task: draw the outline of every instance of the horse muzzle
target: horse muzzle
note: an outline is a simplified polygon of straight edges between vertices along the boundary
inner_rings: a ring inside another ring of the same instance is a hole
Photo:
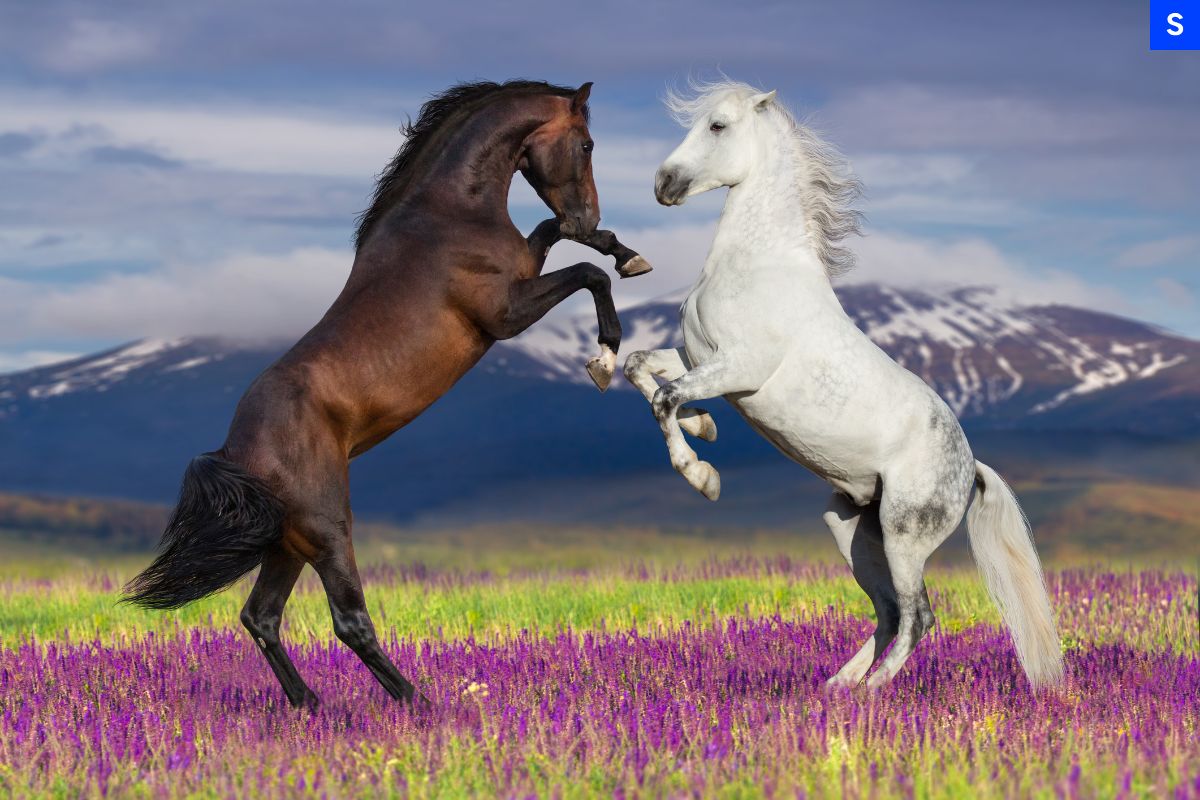
[[[660,204],[667,206],[682,205],[687,196],[691,181],[685,178],[674,170],[661,169],[656,173],[655,186],[655,197]]]
[[[585,238],[594,233],[600,223],[599,215],[590,213],[584,215],[564,215],[559,222],[560,234],[569,239]]]

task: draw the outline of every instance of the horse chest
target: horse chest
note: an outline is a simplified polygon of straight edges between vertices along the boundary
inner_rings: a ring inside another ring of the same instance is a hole
[[[698,314],[694,291],[686,300],[681,309],[681,329],[685,350],[693,364],[703,363],[711,358],[716,349],[714,343],[705,330]]]
[[[760,303],[749,301],[750,306],[766,313],[766,317],[746,313],[747,298],[740,297],[736,287],[728,287],[728,281],[710,280],[700,281],[685,301],[681,311],[681,328],[685,349],[693,364],[705,363],[719,351],[732,349],[739,342],[754,336],[755,328],[771,316],[769,311],[759,308]]]

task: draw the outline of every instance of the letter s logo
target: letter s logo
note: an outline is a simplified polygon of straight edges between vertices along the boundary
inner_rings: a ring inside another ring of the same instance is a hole
[[[1167,16],[1168,28],[1167,33],[1172,36],[1179,36],[1183,34],[1184,28],[1182,23],[1183,19],[1183,15],[1179,13],[1172,13]]]

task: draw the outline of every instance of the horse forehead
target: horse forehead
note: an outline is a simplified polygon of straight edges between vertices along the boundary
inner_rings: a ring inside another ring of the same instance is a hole
[[[587,125],[579,115],[570,113],[569,108],[562,113],[555,116],[537,128],[534,135],[539,139],[556,140],[568,135],[572,130],[578,130],[585,135],[589,135]]]
[[[714,100],[709,106],[708,112],[702,115],[698,122],[702,123],[713,117],[719,117],[730,122],[737,122],[745,115],[746,105],[743,99],[735,93],[729,92]]]

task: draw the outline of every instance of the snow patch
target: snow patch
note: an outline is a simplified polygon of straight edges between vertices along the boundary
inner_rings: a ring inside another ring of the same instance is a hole
[[[55,397],[82,390],[103,390],[126,377],[129,373],[157,361],[161,355],[188,343],[188,339],[150,339],[141,341],[98,358],[80,362],[52,374],[53,382],[29,387],[28,396],[36,400]]]

